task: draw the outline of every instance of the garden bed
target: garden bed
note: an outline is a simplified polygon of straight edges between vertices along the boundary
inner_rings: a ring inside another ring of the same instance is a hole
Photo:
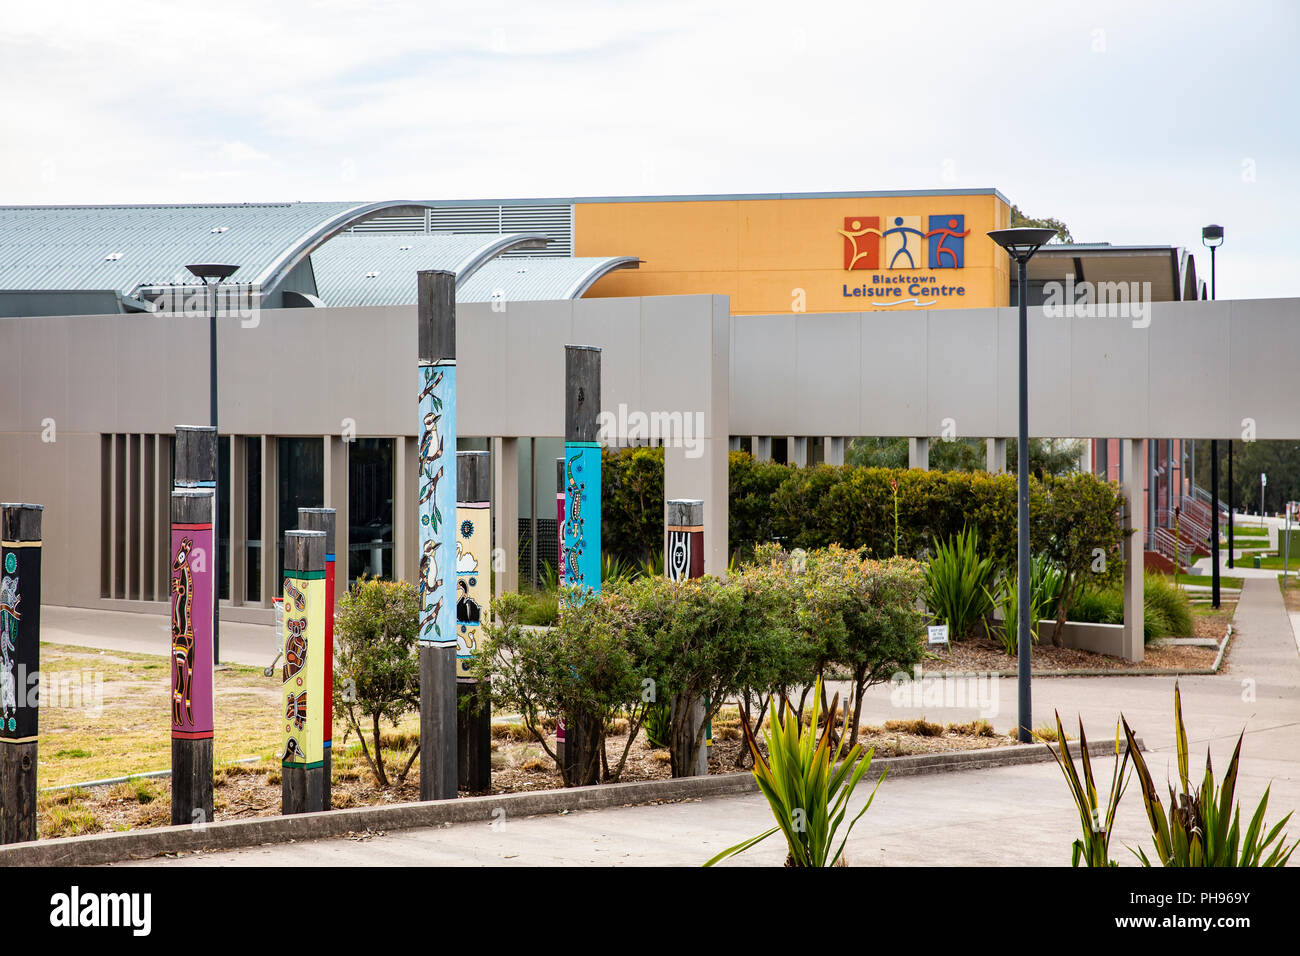
[[[40,839],[170,826],[170,779],[135,779],[127,783],[41,794],[38,830]],[[881,757],[983,749],[1015,744],[1014,738],[994,732],[988,724],[943,725],[911,720],[889,722],[883,727],[863,727],[860,742]],[[215,774],[215,817],[217,821],[281,815],[281,778],[278,764],[270,760],[257,764],[219,767]],[[562,781],[539,744],[513,738],[522,736],[519,725],[497,725],[492,758],[493,793],[515,793],[563,788]],[[339,747],[334,764],[333,805],[335,809],[419,801],[419,759],[403,783],[379,789],[357,747]],[[621,782],[669,779],[670,773],[667,750],[647,746],[641,733],[629,751]],[[715,743],[710,762],[710,774],[750,773],[734,765],[743,745],[735,719],[726,715],[715,724]],[[409,758],[416,738],[408,731],[385,733],[385,762],[393,779]],[[610,737],[606,747],[611,761],[617,760],[627,739],[625,735]]]

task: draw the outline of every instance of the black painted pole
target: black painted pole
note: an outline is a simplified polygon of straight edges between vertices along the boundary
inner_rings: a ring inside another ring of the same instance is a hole
[[[1029,505],[1028,398],[1027,319],[1027,256],[1019,259],[1019,375],[1017,461],[1017,524],[1018,532],[1017,555],[1018,679],[1018,738],[1021,743],[1032,743],[1031,657],[1030,653],[1031,631],[1030,615],[1031,605]]]
[[[419,578],[420,613],[419,636],[420,705],[420,800],[451,799],[457,796],[458,775],[456,705],[457,699],[457,644],[455,624],[457,475],[455,274],[445,271],[419,271],[418,276],[417,334],[418,343],[419,469],[417,483],[420,551]]]
[[[42,504],[6,503],[0,505],[0,666],[4,692],[0,720],[0,843],[7,844],[37,839],[38,729],[42,535]]]
[[[1217,439],[1211,439],[1211,508],[1213,513],[1212,552],[1212,607],[1216,609],[1220,608],[1220,594],[1221,590],[1220,573],[1220,548],[1219,544],[1220,528],[1219,505],[1219,460]]]
[[[1227,532],[1227,547],[1228,551],[1227,564],[1230,569],[1235,568],[1234,557],[1234,517],[1235,513],[1233,463],[1233,441],[1230,437],[1227,446],[1227,503],[1228,509]],[[1263,512],[1263,501],[1261,496],[1261,517]]]

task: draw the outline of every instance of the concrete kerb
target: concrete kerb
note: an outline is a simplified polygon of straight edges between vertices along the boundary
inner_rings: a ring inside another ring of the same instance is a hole
[[[330,838],[376,830],[389,831],[496,820],[503,812],[508,820],[545,814],[639,805],[751,793],[757,790],[752,773],[741,773],[637,782],[368,807],[303,814],[216,822],[204,825],[163,827],[118,833],[43,840],[0,847],[0,866],[84,866],[147,858],[170,853],[211,851]],[[887,770],[891,777],[1037,763],[1052,759],[1044,745],[1013,746],[877,759],[864,777],[875,779]],[[1091,755],[1113,753],[1112,741],[1095,741],[1088,746]]]

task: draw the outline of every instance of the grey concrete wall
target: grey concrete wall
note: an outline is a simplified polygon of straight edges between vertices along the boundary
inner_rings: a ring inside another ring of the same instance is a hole
[[[170,434],[176,425],[208,421],[208,322],[206,318],[112,315],[0,319],[0,498],[46,504],[45,596],[52,604],[101,605],[101,433]],[[668,448],[666,482],[672,496],[705,498],[709,539],[708,571],[726,568],[729,307],[724,296],[667,297],[511,303],[505,312],[493,312],[490,303],[458,305],[458,432],[465,436],[563,436],[565,343],[602,346],[602,408],[702,413],[701,457],[689,457],[682,448]],[[416,330],[414,306],[381,308],[267,310],[253,327],[222,318],[219,333],[220,426],[222,434],[323,437],[326,444],[325,506],[339,508],[340,553],[346,553],[346,452],[341,437],[345,420],[355,421],[356,436],[399,437],[397,493],[409,485],[416,425]],[[395,507],[395,571],[410,577],[415,511]],[[262,455],[269,488],[275,488],[273,454]],[[264,597],[274,591],[269,565],[263,575]],[[56,441],[42,441],[41,431],[52,420]],[[549,486],[555,466],[545,461],[540,474]]]
[[[731,426],[734,433],[755,435],[934,436],[942,433],[944,418],[954,419],[959,437],[1013,436],[1017,430],[1017,311],[1006,309],[733,316],[731,328]],[[1276,382],[1288,380],[1300,351],[1300,298],[1151,304],[1149,325],[1137,329],[1129,318],[1052,318],[1036,308],[1029,313],[1030,431],[1033,437],[1093,435],[1134,438],[1242,438],[1242,419],[1254,419],[1257,439],[1300,438],[1300,417]]]

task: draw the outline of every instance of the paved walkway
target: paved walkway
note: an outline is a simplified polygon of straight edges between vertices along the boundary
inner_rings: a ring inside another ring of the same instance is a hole
[[[170,619],[165,615],[41,605],[41,638],[43,642],[166,656],[170,653]],[[222,621],[220,631],[220,652],[222,662],[264,667],[270,664],[275,655],[275,639],[273,626]]]
[[[714,853],[772,825],[763,798],[752,795],[657,806],[625,808],[390,833],[359,840],[338,839],[216,853],[165,861],[164,865],[698,865]],[[1063,779],[1053,763],[886,780],[849,842],[847,853],[853,864],[1067,865],[1079,823]],[[1193,774],[1199,774],[1207,741],[1221,772],[1242,727],[1247,729],[1238,792],[1249,809],[1272,781],[1269,821],[1300,805],[1300,656],[1277,587],[1272,581],[1247,580],[1237,615],[1238,634],[1225,674],[1181,680],[1185,717],[1194,751]],[[1034,724],[1041,725],[1057,707],[1070,725],[1080,713],[1093,739],[1110,736],[1121,708],[1152,752],[1146,756],[1159,785],[1173,762],[1173,678],[1117,678],[1037,679],[1033,685]],[[1137,785],[1132,782],[1121,806],[1111,853],[1125,865],[1133,859],[1123,845],[1149,847],[1150,839]],[[979,716],[973,707],[906,709],[895,705],[886,686],[870,691],[866,721],[921,715],[947,722]],[[1015,725],[1015,682],[999,681],[995,727],[1008,730]],[[780,865],[785,854],[777,836],[735,860],[742,865]],[[1103,789],[1108,785],[1109,759],[1093,764]]]

